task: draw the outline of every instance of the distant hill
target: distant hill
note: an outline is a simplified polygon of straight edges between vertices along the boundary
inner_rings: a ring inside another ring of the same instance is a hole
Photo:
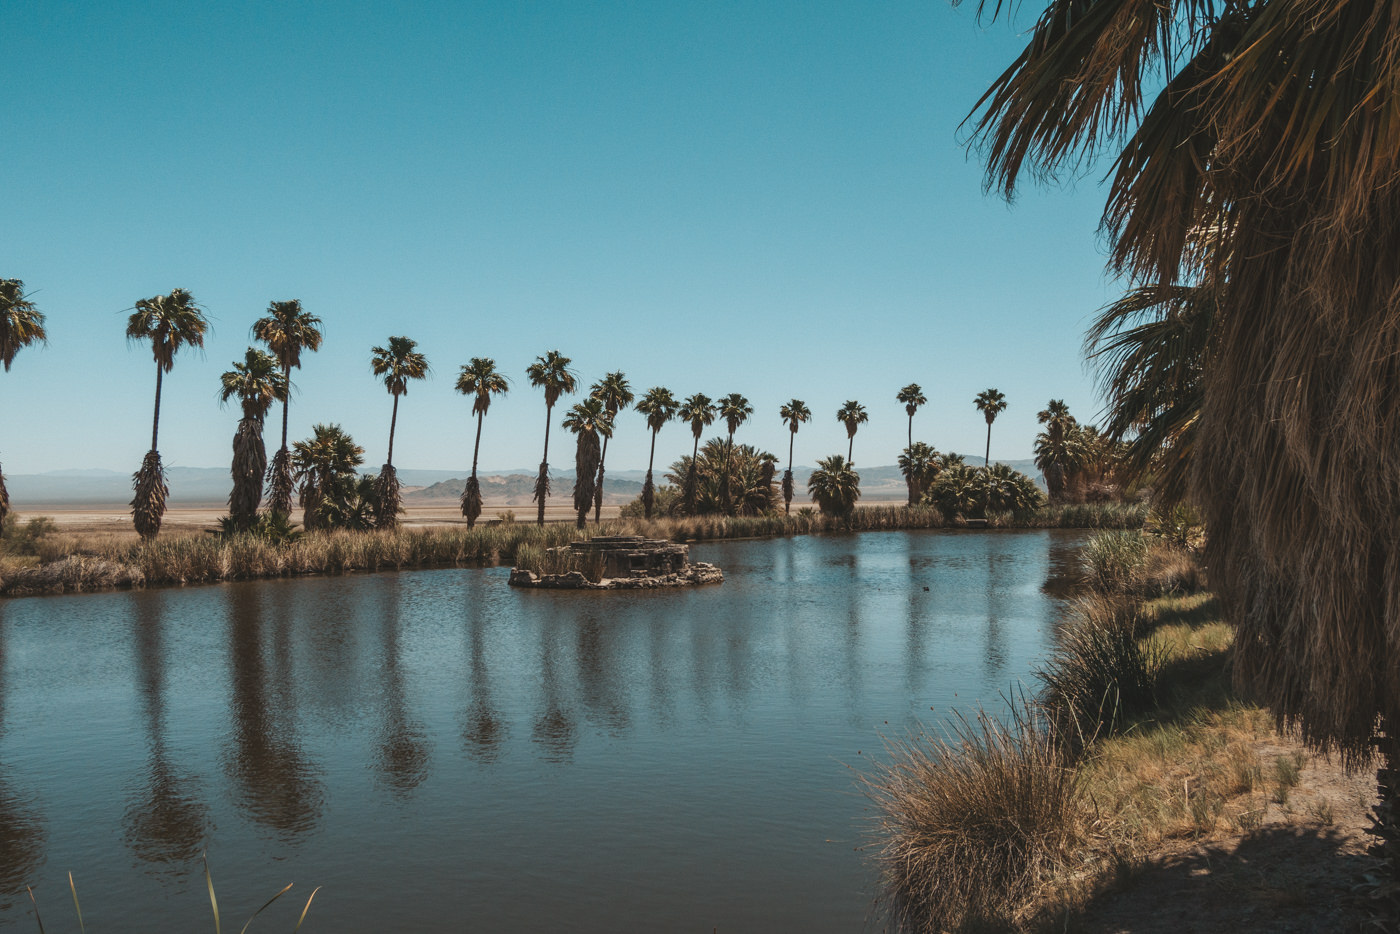
[[[532,503],[535,476],[516,473],[507,475],[477,475],[485,503],[513,505]],[[403,495],[406,505],[425,505],[442,502],[454,502],[459,499],[465,486],[465,477],[442,481]],[[642,482],[614,476],[609,472],[605,478],[605,503],[618,504],[629,502],[641,494]],[[567,496],[571,494],[575,477],[573,471],[551,475],[552,496]]]

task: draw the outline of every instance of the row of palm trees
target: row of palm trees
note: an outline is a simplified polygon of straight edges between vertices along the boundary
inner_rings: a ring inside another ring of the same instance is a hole
[[[328,434],[336,426],[323,426],[294,454],[287,441],[292,371],[301,367],[304,354],[318,352],[323,341],[322,320],[303,309],[299,300],[274,301],[250,329],[260,347],[252,347],[220,377],[220,403],[239,402],[242,412],[234,438],[230,514],[234,530],[251,529],[265,497],[270,514],[291,515],[294,494],[302,503],[327,503],[328,476],[344,473],[348,435],[341,441]],[[745,396],[734,392],[714,400],[700,392],[680,400],[664,387],[652,387],[638,399],[624,373],[607,372],[567,414],[563,426],[576,436],[574,505],[581,524],[591,510],[596,523],[601,517],[607,450],[619,413],[635,405],[652,435],[642,501],[650,519],[656,492],[653,473],[657,435],[674,419],[689,425],[695,442],[682,489],[682,509],[695,510],[699,444],[705,429],[720,420],[726,427],[719,496],[724,512],[735,510],[729,482],[735,434],[755,413]],[[146,539],[158,535],[169,492],[158,446],[162,384],[183,347],[203,348],[209,321],[189,290],[179,289],[136,302],[127,322],[127,340],[149,345],[157,368],[151,447],[133,478],[133,524]],[[367,500],[376,527],[393,527],[401,510],[400,485],[392,461],[400,398],[414,380],[424,379],[432,369],[411,338],[395,336],[371,350],[370,371],[382,380],[393,401],[387,453]],[[460,368],[454,389],[470,398],[477,423],[470,474],[461,497],[461,512],[471,527],[480,516],[483,504],[477,472],[483,423],[493,398],[507,394],[511,383],[490,358],[476,356]],[[543,391],[547,412],[544,447],[533,495],[541,525],[550,491],[549,447],[554,405],[580,388],[571,360],[556,350],[540,356],[525,369],[531,386]],[[26,297],[21,280],[0,280],[0,357],[7,370],[18,349],[46,339],[43,313]],[[795,493],[792,473],[795,435],[813,415],[802,400],[794,399],[780,406],[780,418],[790,431],[789,458],[781,486],[786,512]],[[855,435],[870,416],[864,405],[849,399],[835,414],[849,435],[844,468],[852,467]],[[912,418],[927,399],[918,384],[909,384],[896,395],[909,417],[909,454],[917,461]],[[273,404],[282,403],[281,444],[269,464],[263,439],[264,421]],[[991,424],[1007,404],[1002,393],[990,388],[974,400],[987,419],[989,452]],[[317,452],[335,452],[335,470],[314,463]],[[0,515],[9,507],[0,473]],[[913,503],[918,479],[907,470]],[[765,470],[775,469],[769,454]]]

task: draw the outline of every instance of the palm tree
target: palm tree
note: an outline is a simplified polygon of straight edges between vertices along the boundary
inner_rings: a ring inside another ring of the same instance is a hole
[[[393,398],[393,406],[387,456],[376,483],[376,497],[377,503],[376,526],[389,528],[396,527],[400,510],[399,485],[392,463],[393,443],[396,425],[399,396],[406,394],[409,379],[425,379],[431,369],[424,355],[414,350],[416,342],[404,336],[390,336],[387,347],[372,347],[371,369],[374,375],[382,377],[387,390]]]
[[[274,402],[284,400],[287,394],[287,376],[278,370],[278,361],[270,355],[250,346],[242,362],[234,361],[232,370],[222,373],[219,395],[221,405],[237,396],[243,411],[233,442],[233,459],[231,471],[233,485],[229,500],[230,512],[236,532],[251,529],[261,500],[264,475],[267,468],[267,459],[262,435],[265,416]]]
[[[482,500],[477,475],[479,447],[484,416],[489,409],[492,395],[505,395],[509,389],[509,382],[506,376],[498,371],[493,359],[474,357],[468,364],[462,366],[456,384],[456,390],[461,394],[474,397],[472,411],[478,420],[471,472],[461,498],[461,511],[470,529],[482,512]]]
[[[556,350],[539,357],[527,367],[527,375],[532,386],[544,389],[547,412],[544,451],[535,485],[533,498],[538,502],[537,524],[543,526],[546,501],[550,492],[550,483],[548,469],[548,452],[550,423],[552,419],[552,408],[561,395],[575,393],[577,385],[576,373],[570,368],[571,359],[563,356]]]
[[[301,366],[301,353],[318,351],[323,339],[321,319],[303,310],[300,300],[271,301],[266,316],[255,321],[251,329],[252,336],[269,348],[281,366],[288,390],[283,399],[281,443],[267,474],[269,508],[271,512],[289,516],[292,508],[293,476],[287,437],[291,370]]]
[[[906,480],[909,496],[908,505],[913,506],[919,504],[924,493],[937,478],[943,467],[943,463],[938,451],[925,442],[917,442],[912,444],[898,456],[898,465]]]
[[[1383,756],[1378,834],[1395,872],[1400,866],[1400,683],[1393,671],[1400,644],[1392,596],[1400,570],[1400,461],[1393,456],[1400,433],[1400,408],[1393,404],[1400,266],[1376,258],[1394,255],[1400,214],[1400,159],[1387,92],[1399,68],[1391,7],[1362,0],[1299,4],[1282,2],[1143,4],[1128,16],[1117,2],[1086,6],[1076,0],[1052,0],[1028,37],[1027,46],[982,98],[972,127],[988,158],[987,185],[1012,195],[1023,171],[1038,179],[1102,159],[1113,167],[1102,221],[1110,246],[1110,271],[1135,287],[1219,284],[1193,444],[1192,498],[1205,514],[1211,585],[1238,629],[1234,651],[1235,678],[1315,746],[1338,750],[1351,765]]]
[[[134,526],[143,539],[153,539],[159,532],[168,493],[164,471],[158,451],[158,432],[163,375],[172,369],[175,356],[185,345],[202,348],[209,323],[192,296],[187,290],[176,288],[171,293],[137,301],[128,320],[126,334],[128,342],[150,342],[157,373],[151,450],[146,455],[140,468],[133,476],[134,498],[132,502]]]
[[[304,511],[303,524],[308,531],[329,527],[362,526],[372,523],[372,515],[366,516],[352,506],[374,499],[372,485],[361,484],[356,472],[363,463],[364,450],[337,424],[318,424],[313,427],[313,436],[305,441],[295,442],[291,457],[295,480],[299,485],[299,501]]]
[[[908,446],[912,447],[914,443],[912,439],[912,420],[919,407],[926,404],[927,400],[918,384],[912,383],[898,391],[897,401],[904,404],[909,420],[908,439]]]
[[[1124,451],[1124,465],[1130,478],[1152,474],[1155,498],[1171,503],[1185,500],[1203,397],[1205,363],[1211,327],[1218,316],[1216,291],[1210,286],[1150,286],[1131,290],[1119,300],[1101,309],[1085,340],[1086,355],[1097,364],[1110,418],[1104,431],[1114,442],[1131,436]]]
[[[810,420],[811,412],[802,400],[794,399],[780,407],[780,417],[790,430],[789,464],[782,481],[782,490],[786,514],[790,514],[790,504],[794,494],[794,483],[792,471],[793,463],[793,448],[796,434],[801,424]]]
[[[645,518],[651,519],[655,493],[652,472],[656,439],[660,429],[676,416],[679,404],[670,391],[663,387],[652,387],[636,405],[637,410],[645,416],[648,427],[652,435],[647,472],[641,495],[643,503]]]
[[[686,514],[694,514],[696,495],[696,461],[699,449],[699,442],[704,429],[714,422],[717,412],[709,397],[700,392],[687,398],[678,410],[678,418],[690,425],[694,440],[693,452],[691,458],[690,468],[686,473],[683,495],[683,504]]]
[[[631,405],[634,399],[629,382],[620,370],[605,375],[603,379],[593,385],[589,391],[592,396],[602,401],[614,425],[617,413]],[[603,498],[604,471],[608,442],[612,432],[603,436],[602,449],[598,464],[598,473],[595,491],[595,523],[600,523]]]
[[[860,496],[860,477],[849,462],[838,454],[817,461],[817,467],[810,476],[808,482],[809,493],[823,514],[846,518],[850,517]]]
[[[737,429],[753,412],[753,408],[745,397],[737,393],[731,393],[721,398],[717,404],[718,415],[725,420],[728,432],[727,449],[732,451],[734,434]],[[725,512],[731,514],[729,494],[729,471],[727,463],[722,479],[722,492],[721,497],[726,507]]]
[[[864,406],[853,400],[849,400],[836,412],[836,418],[844,425],[848,435],[848,453],[847,462],[853,466],[853,441],[859,425],[868,421],[868,414]]]
[[[595,394],[572,406],[562,425],[577,436],[575,483],[573,496],[577,517],[577,526],[581,529],[585,527],[589,510],[594,504],[595,479],[601,459],[600,438],[607,439],[613,432],[613,417],[600,397]]]
[[[8,373],[14,358],[20,349],[38,343],[46,343],[45,316],[25,294],[22,281],[15,279],[0,279],[0,360]],[[9,500],[3,477],[3,471],[0,471],[0,523],[9,512]]]
[[[1007,405],[1004,394],[992,387],[978,394],[974,400],[975,407],[984,414],[987,426],[987,434],[986,451],[984,455],[984,468],[989,466],[990,436],[991,427],[998,414],[1006,409]]]
[[[1064,401],[1052,399],[1037,416],[1038,421],[1046,427],[1045,431],[1037,435],[1034,448],[1036,464],[1044,476],[1051,503],[1058,502],[1064,497],[1067,478],[1083,462],[1083,450],[1077,443],[1073,429],[1078,425]]]

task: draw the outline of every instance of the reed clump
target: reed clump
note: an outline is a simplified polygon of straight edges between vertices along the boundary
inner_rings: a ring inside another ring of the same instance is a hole
[[[884,879],[883,912],[896,930],[933,934],[947,930],[1001,929],[1025,918],[1039,890],[1064,870],[1083,833],[1083,786],[1051,724],[1032,707],[1021,707],[1005,725],[981,711],[973,721],[957,718],[948,737],[924,736],[915,741],[887,743],[889,762],[867,779],[867,790],[879,810],[875,859]]]

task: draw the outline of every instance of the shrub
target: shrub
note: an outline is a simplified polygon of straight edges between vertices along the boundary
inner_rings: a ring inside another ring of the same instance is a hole
[[[1134,590],[1141,577],[1146,564],[1148,549],[1148,540],[1139,531],[1110,531],[1093,535],[1083,548],[1082,557],[1089,585],[1100,591],[1110,593],[1115,592],[1126,593]]]
[[[41,540],[57,531],[57,525],[48,517],[34,517],[22,523],[14,512],[6,514],[0,528],[0,544],[6,552],[21,555],[38,555]]]
[[[860,476],[840,454],[817,460],[817,467],[808,478],[808,491],[823,515],[844,518],[850,517],[860,496]]]
[[[1070,611],[1058,648],[1035,674],[1044,687],[1039,701],[1072,749],[1083,748],[1099,736],[1112,733],[1123,723],[1146,714],[1157,706],[1157,685],[1164,662],[1164,653],[1154,644],[1145,646],[1138,640],[1145,627],[1138,602],[1094,595],[1080,599]]]
[[[1009,727],[980,712],[975,721],[955,720],[948,739],[928,737],[887,746],[891,761],[863,781],[877,809],[875,858],[881,873],[880,908],[896,930],[936,932],[1008,925],[1030,911],[1040,884],[1063,867],[1080,834],[1081,794],[1078,776],[1068,764],[1050,726],[1029,709],[1014,712]]]
[[[1009,513],[1018,518],[1025,518],[1046,504],[1045,498],[1031,478],[1002,464],[993,465],[990,469],[976,468],[960,464],[944,470],[924,495],[923,503],[938,507],[949,519],[960,515],[964,517],[985,516],[991,513]]]
[[[654,488],[653,516],[669,516],[679,511],[679,504],[681,500],[681,489],[677,486],[669,484],[665,484]],[[620,511],[620,517],[626,519],[645,519],[645,507],[641,495],[624,505]]]

